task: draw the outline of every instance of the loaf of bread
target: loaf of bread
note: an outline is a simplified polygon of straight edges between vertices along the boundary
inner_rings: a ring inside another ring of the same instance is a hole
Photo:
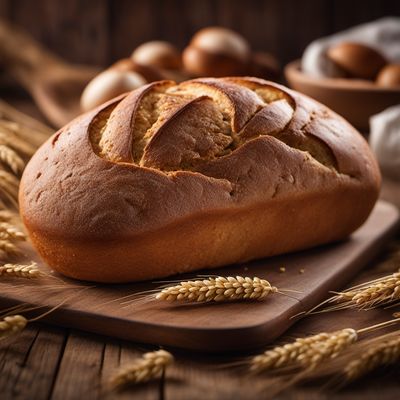
[[[34,246],[49,266],[69,277],[98,282],[124,282],[150,279],[295,251],[345,238],[365,221],[379,196],[380,175],[376,162],[362,136],[344,120],[329,109],[305,96],[273,83],[253,78],[208,78],[187,81],[178,85],[170,81],[156,82],[114,99],[73,121],[50,138],[34,155],[23,174],[20,191],[21,214]]]

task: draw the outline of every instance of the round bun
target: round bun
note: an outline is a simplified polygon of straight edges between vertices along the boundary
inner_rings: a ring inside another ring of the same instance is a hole
[[[131,57],[133,61],[139,64],[152,66],[157,68],[166,69],[178,69],[182,68],[182,63],[180,51],[174,46],[171,43],[163,41],[151,41],[143,44],[136,48],[132,54]]]
[[[185,70],[195,76],[213,76],[217,77],[229,75],[239,75],[248,73],[248,66],[250,59],[250,47],[244,38],[235,32],[221,27],[210,27],[198,31],[193,37],[189,45],[183,52],[183,61]]]
[[[396,87],[400,86],[400,64],[388,64],[380,71],[376,80],[376,82],[379,86],[388,87]]]
[[[342,43],[335,45],[328,49],[327,54],[328,58],[340,68],[350,77],[362,79],[373,80],[375,79],[378,73],[387,63],[386,59],[376,50],[368,46],[359,43],[343,42]]]
[[[69,277],[97,282],[124,282],[151,279],[299,250],[345,238],[366,220],[378,196],[381,175],[365,139],[340,116],[310,98],[273,83],[254,78],[209,78],[183,82],[178,85],[170,81],[155,82],[112,100],[73,121],[50,138],[30,160],[23,174],[19,194],[20,212],[33,244],[50,267]]]
[[[147,83],[166,78],[161,72],[151,67],[145,66],[135,63],[130,58],[126,58],[118,61],[106,70],[102,72],[90,81],[82,93],[81,98],[81,110],[88,111],[113,98],[119,95],[133,90]]]
[[[144,77],[139,73],[131,71],[123,71],[116,69],[107,69],[99,74],[88,83],[81,96],[81,109],[84,111],[88,111],[109,100],[121,94],[135,89],[147,83]]]

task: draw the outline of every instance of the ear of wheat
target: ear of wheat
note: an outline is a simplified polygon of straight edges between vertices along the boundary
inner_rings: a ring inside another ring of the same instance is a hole
[[[53,129],[14,108],[0,99],[0,132],[5,131],[7,137],[11,137],[11,139],[18,138],[24,143],[31,145],[33,149],[38,148],[54,131]]]
[[[400,271],[388,276],[380,279],[370,284],[366,284],[362,286],[352,290],[341,292],[336,296],[335,301],[342,302],[347,306],[356,307],[366,309],[374,308],[380,305],[387,304],[393,301],[400,299]]]
[[[23,170],[25,166],[25,164],[21,157],[12,149],[8,146],[4,144],[0,144],[0,161],[11,169],[13,173],[17,175],[21,173]]]
[[[308,373],[312,371],[324,361],[334,359],[339,356],[343,355],[344,351],[358,341],[360,335],[391,326],[400,322],[400,317],[395,315],[395,319],[389,320],[357,330],[350,328],[346,328],[336,331],[328,333],[325,332],[303,338],[297,338],[294,342],[276,347],[252,358],[250,362],[250,369],[255,372],[259,372],[271,370],[282,370],[285,366],[287,371],[301,368]]]
[[[12,243],[8,240],[0,240],[0,251],[1,251],[7,256],[13,256],[18,255],[20,254],[20,250]]]
[[[386,305],[400,300],[400,272],[396,272],[392,274],[369,282],[366,282],[342,292],[338,292],[334,295],[308,312],[307,314],[334,311],[351,308],[367,310]]]
[[[400,358],[400,336],[394,338],[381,341],[374,344],[356,359],[350,362],[346,367],[344,371],[347,380],[354,380],[381,366],[396,363]]]
[[[282,346],[278,346],[261,354],[254,357],[251,361],[250,367],[252,371],[258,372],[287,367],[305,367],[309,369],[313,369],[325,359],[336,357],[358,339],[357,333],[354,329],[346,328],[341,330],[329,333],[323,333],[303,338],[296,339],[293,343],[289,343]]]
[[[42,274],[35,262],[28,265],[14,264],[6,264],[0,267],[0,277],[13,277],[26,278],[31,279],[40,277]]]
[[[0,210],[0,222],[8,222],[15,218],[16,218],[17,214],[15,214],[8,210]]]
[[[235,277],[211,277],[202,280],[184,281],[176,285],[162,289],[156,296],[156,299],[171,301],[212,302],[229,301],[246,299],[251,300],[260,300],[272,293],[278,292],[277,288],[273,286],[266,280],[255,277],[254,278],[237,276]]]
[[[131,364],[124,367],[113,376],[110,383],[112,388],[116,388],[146,382],[161,376],[166,367],[173,363],[174,359],[171,353],[164,350],[159,350],[153,352],[145,353],[142,357]]]
[[[13,315],[11,316],[7,316],[4,318],[0,320],[0,340],[13,335],[20,332],[21,331],[26,327],[28,320],[27,322],[26,318],[20,315]]]
[[[0,240],[8,240],[6,239],[15,240],[26,240],[26,236],[24,232],[20,231],[18,228],[11,224],[6,222],[0,222]]]
[[[3,170],[0,170],[0,189],[1,193],[4,197],[12,202],[12,204],[17,205],[18,203],[18,194],[19,182],[17,178],[13,175]]]

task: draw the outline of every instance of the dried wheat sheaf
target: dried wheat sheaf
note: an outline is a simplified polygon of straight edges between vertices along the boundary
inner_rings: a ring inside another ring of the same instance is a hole
[[[110,383],[112,388],[119,388],[124,386],[147,382],[153,379],[159,378],[168,366],[173,363],[174,359],[171,353],[164,350],[155,351],[146,353],[140,358],[135,361],[130,365],[122,367],[111,379]]]
[[[18,154],[18,153],[8,146],[4,144],[0,144],[0,162],[4,165],[10,168],[12,172],[16,175],[17,175],[21,174],[25,166],[25,162],[23,160]]]
[[[176,301],[205,302],[235,301],[236,300],[261,300],[272,293],[277,293],[278,289],[270,284],[267,280],[256,277],[251,278],[238,276],[234,277],[224,277],[218,276],[200,280],[183,281],[176,285],[163,288],[155,297],[159,300]]]

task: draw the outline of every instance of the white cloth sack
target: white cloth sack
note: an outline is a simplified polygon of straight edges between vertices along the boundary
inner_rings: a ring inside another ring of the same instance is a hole
[[[375,154],[383,173],[389,177],[400,180],[400,104],[387,109],[380,113],[375,115],[370,118],[370,145]]]

